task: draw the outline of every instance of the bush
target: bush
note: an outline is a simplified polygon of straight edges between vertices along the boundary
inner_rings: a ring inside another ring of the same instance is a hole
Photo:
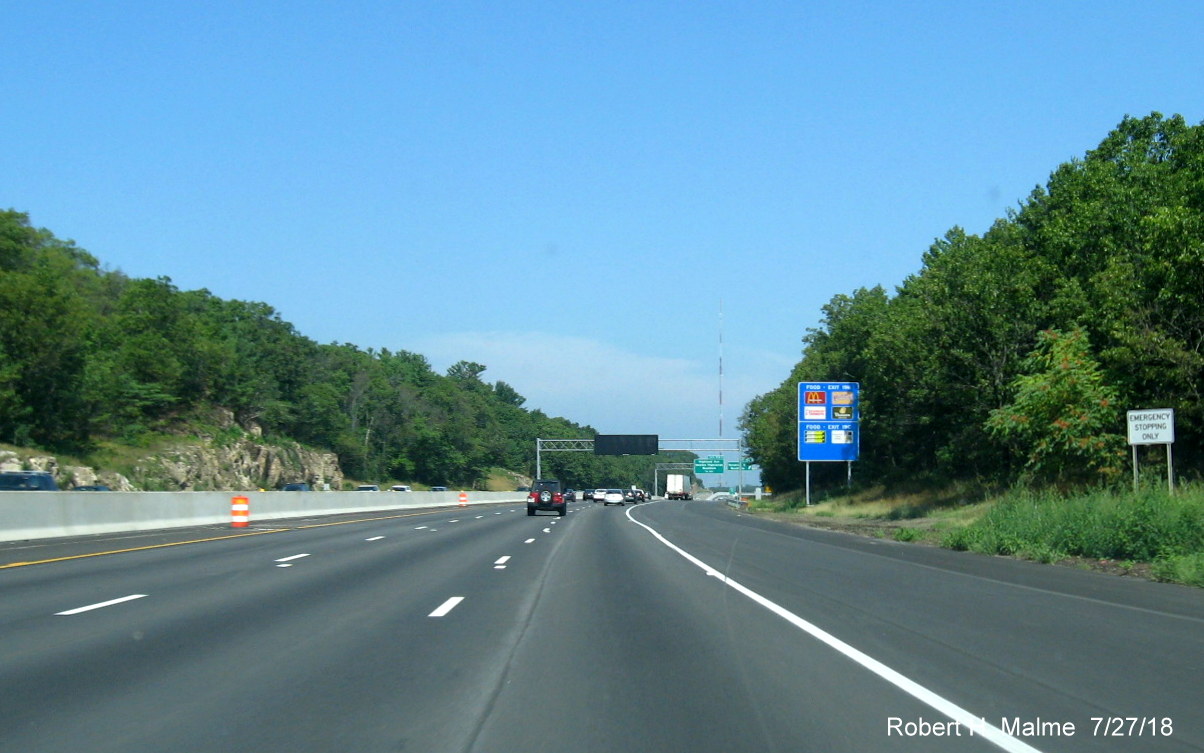
[[[1204,552],[1198,552],[1193,554],[1179,556],[1160,560],[1154,563],[1152,570],[1153,576],[1160,581],[1180,583],[1204,588]]]
[[[895,521],[900,520],[909,520],[921,518],[928,516],[932,506],[925,504],[917,504],[907,503],[892,508],[884,517],[887,520]]]

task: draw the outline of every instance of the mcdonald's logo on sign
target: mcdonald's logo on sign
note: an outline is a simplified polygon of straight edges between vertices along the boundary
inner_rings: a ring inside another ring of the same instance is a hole
[[[805,405],[825,405],[827,402],[827,393],[824,391],[805,391]]]

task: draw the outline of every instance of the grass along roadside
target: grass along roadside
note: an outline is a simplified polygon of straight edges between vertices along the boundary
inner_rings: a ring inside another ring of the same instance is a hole
[[[983,553],[1017,557],[1204,587],[1204,486],[1189,484],[1170,496],[1164,488],[1143,488],[1137,492],[1099,491],[1070,496],[1019,489],[987,500],[974,501],[974,495],[955,490],[937,494],[886,496],[880,490],[834,499],[807,508],[788,495],[768,504],[750,504],[751,513],[787,522]]]

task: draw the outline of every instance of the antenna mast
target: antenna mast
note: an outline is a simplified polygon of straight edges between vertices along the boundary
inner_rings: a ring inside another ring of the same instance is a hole
[[[721,298],[719,304],[719,358],[718,362],[719,390],[718,394],[719,402],[719,430],[718,437],[723,438],[723,417],[724,413],[723,396],[723,303]]]

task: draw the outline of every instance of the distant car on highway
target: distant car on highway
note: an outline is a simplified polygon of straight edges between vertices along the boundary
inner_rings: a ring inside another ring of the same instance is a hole
[[[626,503],[624,492],[620,489],[614,488],[616,489],[606,489],[603,499],[604,507],[612,504],[625,505]]]
[[[44,471],[5,471],[0,473],[0,491],[57,491],[59,487],[51,473]]]
[[[441,492],[448,491],[448,487],[444,486],[431,486],[428,491],[437,492]]]
[[[312,490],[309,484],[304,482],[296,482],[292,483],[288,483],[281,487],[281,491],[310,491]]]
[[[397,492],[411,492],[412,488],[408,485],[399,485],[393,485],[390,487],[390,491]]]
[[[356,491],[373,492],[379,492],[380,490],[378,484],[362,484],[356,487]]]
[[[604,501],[607,490],[605,489],[597,489],[592,492],[591,498],[595,502]]]
[[[71,491],[111,491],[110,486],[97,484],[98,485],[85,485],[73,487]]]

